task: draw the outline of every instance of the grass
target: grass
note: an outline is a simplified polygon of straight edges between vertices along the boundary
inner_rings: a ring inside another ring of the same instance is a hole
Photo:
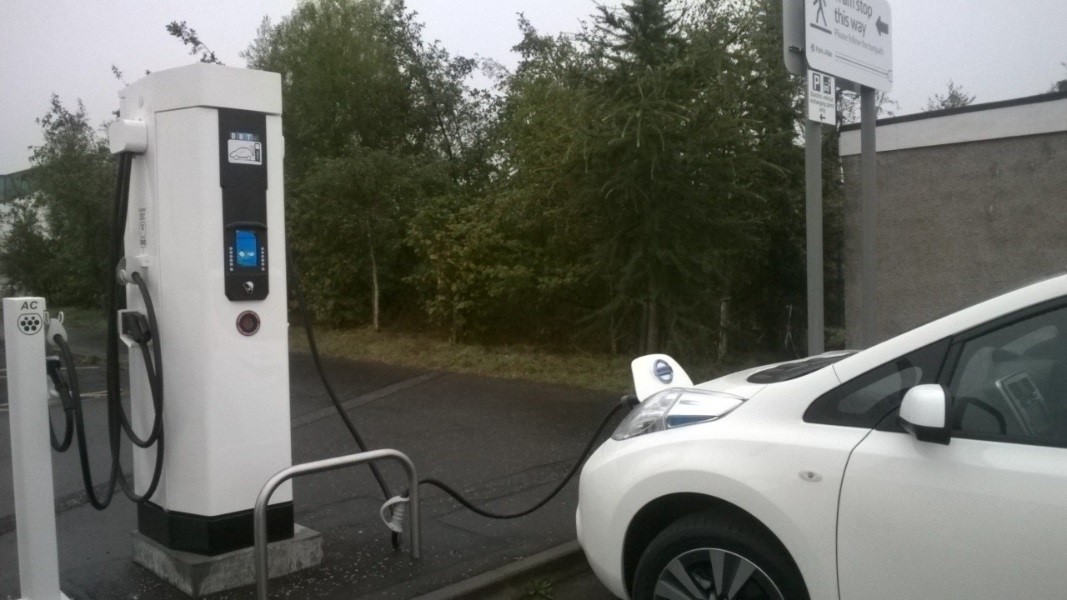
[[[106,326],[106,321],[104,312],[100,309],[96,308],[74,307],[49,307],[48,311],[52,317],[57,317],[61,311],[64,315],[64,323],[84,328],[102,328]]]
[[[323,355],[361,360],[372,360],[395,365],[569,385],[621,394],[632,390],[628,358],[602,354],[549,351],[531,346],[519,345],[485,346],[461,343],[454,344],[431,335],[381,331],[376,333],[369,327],[341,330],[317,330],[315,338]],[[290,333],[290,344],[296,350],[307,351],[307,343],[302,327],[292,326]]]
[[[331,330],[316,329],[316,338],[322,355],[359,360],[370,360],[394,365],[568,385],[620,395],[633,390],[629,363],[633,356],[617,356],[577,351],[566,352],[519,344],[489,346],[464,343],[451,344],[446,339],[432,334],[391,331],[374,332],[370,327]],[[739,368],[772,361],[746,357],[721,365],[676,356],[681,359],[694,381],[702,381]],[[54,315],[63,310],[67,324],[84,329],[104,328],[104,317],[100,310],[81,308],[53,308],[49,311]],[[294,350],[306,352],[308,347],[302,326],[294,325],[290,328],[290,345]]]
[[[534,581],[529,584],[524,595],[522,596],[522,600],[554,600],[553,587],[551,580],[541,578]]]

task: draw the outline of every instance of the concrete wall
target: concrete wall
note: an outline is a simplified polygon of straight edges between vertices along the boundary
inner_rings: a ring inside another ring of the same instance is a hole
[[[879,142],[878,272],[876,282],[878,308],[877,329],[880,341],[943,315],[1054,272],[1067,270],[1067,97],[1041,103],[1040,110],[1063,113],[1062,124],[1045,128],[1059,131],[1033,134],[1032,104],[1004,108],[1002,103],[986,111],[950,112],[924,119],[906,119],[879,126],[879,138],[885,137],[893,150]],[[857,337],[860,327],[860,155],[848,153],[845,147],[858,149],[858,132],[849,132],[850,140],[842,139],[845,188],[845,296],[847,339],[849,347],[859,347]],[[1013,118],[1027,126],[1016,137],[1005,124]],[[982,139],[983,131],[1004,130],[994,139]],[[899,129],[906,127],[916,132],[902,142]],[[983,117],[990,121],[990,128],[975,130]],[[956,143],[935,144],[939,127],[942,138]],[[925,139],[921,145],[906,140]],[[882,131],[896,127],[896,134]]]
[[[27,196],[32,190],[32,169],[25,170],[8,174],[0,174],[0,203],[4,203],[18,198]]]
[[[31,168],[23,171],[7,174],[0,174],[0,241],[2,241],[7,232],[8,228],[4,218],[11,209],[11,203],[21,198],[27,197],[32,191]],[[5,295],[10,292],[7,288],[7,279],[0,271],[0,295]]]

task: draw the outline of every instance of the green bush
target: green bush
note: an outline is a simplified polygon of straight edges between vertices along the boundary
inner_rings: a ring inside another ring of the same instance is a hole
[[[70,112],[54,94],[49,113],[37,120],[43,129],[45,143],[34,149],[31,159],[33,166],[32,178],[34,191],[31,198],[16,204],[4,217],[6,232],[0,240],[0,270],[19,292],[45,296],[51,303],[75,306],[100,306],[107,284],[108,221],[114,187],[114,168],[104,139],[89,123],[83,106],[79,100],[76,110]]]

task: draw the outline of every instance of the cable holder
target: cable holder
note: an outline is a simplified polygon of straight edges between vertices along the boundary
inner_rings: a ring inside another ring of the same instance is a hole
[[[64,313],[60,310],[55,317],[45,311],[46,333],[46,344],[49,349],[58,350],[59,348],[55,340],[55,336],[59,336],[65,341],[69,341],[69,337],[63,324],[65,319]]]
[[[404,496],[395,496],[384,502],[379,511],[379,516],[387,528],[391,531],[397,534],[404,534],[404,526],[407,516],[410,499]]]

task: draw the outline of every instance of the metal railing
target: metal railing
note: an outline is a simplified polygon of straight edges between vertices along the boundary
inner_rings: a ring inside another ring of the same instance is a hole
[[[401,464],[408,477],[411,531],[411,556],[419,560],[421,553],[421,528],[418,481],[414,464],[404,453],[390,449],[382,449],[333,458],[292,466],[277,473],[265,484],[258,495],[254,510],[254,557],[257,600],[268,600],[268,553],[266,511],[270,498],[279,486],[292,478],[356,465],[384,460],[393,460]]]

